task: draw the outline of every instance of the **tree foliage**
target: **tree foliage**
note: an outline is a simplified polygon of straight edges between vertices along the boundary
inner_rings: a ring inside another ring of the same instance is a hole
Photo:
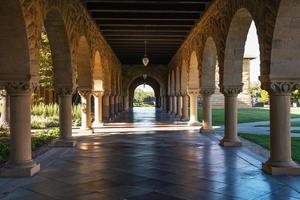
[[[149,102],[153,101],[155,97],[154,92],[149,91],[145,91],[141,89],[140,90],[139,88],[135,90],[134,97],[134,102],[142,103],[143,102]]]
[[[40,66],[39,64],[40,70],[40,86],[46,88],[52,88],[53,86],[53,67],[51,55],[51,51],[50,47],[49,40],[45,32],[42,32],[41,37],[41,43],[39,52],[40,56]]]

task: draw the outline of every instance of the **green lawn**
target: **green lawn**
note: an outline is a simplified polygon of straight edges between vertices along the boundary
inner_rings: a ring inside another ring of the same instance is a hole
[[[261,121],[269,121],[269,111],[268,109],[250,108],[247,108],[243,109],[239,109],[238,112],[238,123],[256,122]],[[213,109],[212,117],[213,125],[224,125],[224,109]],[[199,121],[202,121],[202,111],[200,108],[198,112],[198,117]],[[292,114],[291,117],[294,118],[300,117],[300,114]],[[299,125],[300,127],[300,123],[299,121]]]
[[[263,148],[270,149],[270,139],[268,135],[259,135],[243,133],[239,133],[239,136],[243,138],[253,142],[263,147]],[[300,162],[300,154],[299,150],[300,146],[300,137],[293,137],[292,140],[292,157],[294,161]]]
[[[291,122],[291,126],[296,127],[300,127],[300,121],[295,121],[297,122]],[[269,127],[269,125],[257,125],[254,127]],[[297,117],[298,115],[292,116],[292,118],[295,118],[295,116]],[[299,131],[297,132],[296,130],[296,133],[300,133]]]

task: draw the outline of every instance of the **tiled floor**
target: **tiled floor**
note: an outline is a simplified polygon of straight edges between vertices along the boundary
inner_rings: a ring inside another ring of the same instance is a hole
[[[200,135],[197,130],[187,128],[178,130],[176,124],[171,127],[163,125],[169,120],[163,114],[155,114],[152,109],[139,112],[126,122],[144,122],[130,125],[140,127],[134,132],[127,131],[123,133],[120,127],[128,125],[119,123],[119,130],[114,128],[112,134],[107,133],[103,134],[98,133],[92,136],[80,137],[77,149],[53,149],[37,159],[42,163],[42,170],[36,177],[20,179],[0,179],[0,198],[4,199],[37,200],[135,200],[171,200],[250,199],[300,199],[300,177],[274,177],[264,174],[260,169],[261,162],[255,157],[249,154],[241,148],[223,148],[218,145],[218,139],[214,136],[208,136]],[[143,126],[162,127],[154,131],[143,131]],[[159,115],[161,122],[159,126],[154,123]],[[147,120],[143,120],[143,112],[147,116]]]

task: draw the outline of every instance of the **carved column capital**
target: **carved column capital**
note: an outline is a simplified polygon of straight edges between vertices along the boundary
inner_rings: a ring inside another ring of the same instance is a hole
[[[5,88],[7,92],[9,95],[20,94],[26,94],[31,93],[38,88],[38,82],[26,81],[14,81],[10,82],[6,82],[5,84]]]
[[[80,96],[86,97],[92,94],[92,90],[90,89],[79,89],[78,92]]]
[[[242,92],[243,84],[239,85],[220,85],[220,89],[222,93],[226,96],[236,96],[240,93]]]
[[[70,86],[64,86],[66,87],[60,86],[55,86],[54,89],[56,93],[60,96],[65,96],[72,95],[74,91],[74,88]]]
[[[214,94],[215,90],[214,88],[201,88],[200,90],[200,94],[203,96],[210,96]]]
[[[300,88],[300,83],[295,81],[269,81],[271,82],[262,83],[262,88],[266,90],[270,93],[272,94],[285,95],[290,95],[293,90],[298,89]]]
[[[98,97],[102,97],[104,95],[104,91],[93,91],[92,94],[93,96]]]
[[[198,89],[188,89],[187,94],[190,96],[198,96],[200,93]]]

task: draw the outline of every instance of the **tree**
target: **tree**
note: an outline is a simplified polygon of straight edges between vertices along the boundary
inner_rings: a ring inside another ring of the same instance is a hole
[[[51,51],[49,41],[47,36],[45,32],[42,32],[41,37],[41,44],[39,52],[40,56],[40,66],[39,64],[40,70],[40,86],[46,88],[52,88],[53,86],[53,67],[51,55]]]
[[[267,91],[263,90],[261,90],[260,97],[258,98],[259,102],[268,103],[269,101],[269,95]]]

